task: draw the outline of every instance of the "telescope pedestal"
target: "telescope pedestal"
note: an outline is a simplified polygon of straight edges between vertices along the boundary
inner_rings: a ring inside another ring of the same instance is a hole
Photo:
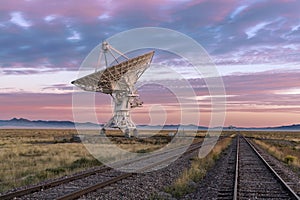
[[[107,128],[118,128],[124,133],[125,137],[129,137],[133,136],[137,137],[138,133],[138,132],[135,125],[132,121],[130,115],[130,110],[131,108],[141,106],[142,104],[143,103],[138,100],[138,95],[132,94],[127,91],[116,91],[111,95],[113,100],[114,106],[114,114],[112,118],[106,123],[101,131],[101,134],[105,134],[106,127]]]
[[[137,136],[137,130],[135,125],[130,118],[130,109],[137,107],[141,107],[143,103],[139,100],[136,89],[134,87],[136,83],[143,73],[149,67],[153,57],[154,51],[132,58],[129,58],[121,52],[114,48],[105,41],[102,44],[97,62],[93,59],[89,60],[90,64],[96,64],[95,72],[91,74],[82,77],[72,82],[71,83],[86,91],[99,92],[111,95],[113,99],[114,107],[114,111],[113,116],[103,128],[100,133],[104,135],[107,128],[118,128],[123,132],[126,137]],[[101,58],[105,58],[105,69],[99,70],[98,69],[101,65]],[[107,59],[109,54],[114,59],[115,65],[110,66],[111,60]],[[126,58],[123,61],[118,58]]]

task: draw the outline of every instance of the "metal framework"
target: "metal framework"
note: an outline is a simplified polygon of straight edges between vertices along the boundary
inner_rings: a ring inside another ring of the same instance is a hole
[[[124,133],[127,138],[133,135],[137,136],[137,130],[135,125],[132,121],[130,115],[130,109],[137,107],[141,107],[143,103],[139,98],[137,91],[134,86],[137,81],[148,67],[149,67],[153,57],[154,51],[141,55],[131,59],[112,47],[107,42],[103,42],[96,69],[96,72],[73,81],[71,83],[86,91],[100,92],[111,95],[114,103],[114,116],[106,123],[101,131],[101,134],[105,134],[106,128],[119,128]],[[109,67],[107,60],[107,53],[110,53],[115,60],[117,64]],[[100,64],[102,56],[104,55],[106,68],[98,72],[97,69]],[[122,62],[118,60],[114,53],[117,53],[121,57],[125,58],[126,60]]]

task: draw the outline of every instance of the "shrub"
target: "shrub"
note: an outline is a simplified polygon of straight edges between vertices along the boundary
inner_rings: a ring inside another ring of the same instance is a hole
[[[192,163],[190,168],[185,170],[184,171],[178,179],[172,185],[165,188],[165,192],[172,194],[173,197],[179,198],[185,195],[186,194],[194,191],[196,187],[194,186],[200,181],[204,178],[208,170],[214,165],[216,160],[219,158],[219,154],[227,148],[231,142],[231,138],[229,138],[218,142],[216,146],[214,148],[206,157],[202,158],[197,158],[199,157],[193,158],[191,159]]]
[[[65,172],[65,169],[61,167],[56,167],[58,168],[48,168],[47,167],[46,172],[54,173],[53,174],[57,175],[61,173]]]
[[[291,155],[287,155],[284,159],[284,162],[288,164],[289,165],[295,162],[297,158],[296,157]]]
[[[23,181],[23,184],[28,185],[34,183],[37,179],[37,177],[32,175],[29,175],[31,176],[27,176]]]
[[[79,158],[81,159],[76,160],[71,164],[67,167],[72,170],[79,168],[88,167],[97,166],[95,165],[100,165],[101,163],[101,162],[95,159]]]

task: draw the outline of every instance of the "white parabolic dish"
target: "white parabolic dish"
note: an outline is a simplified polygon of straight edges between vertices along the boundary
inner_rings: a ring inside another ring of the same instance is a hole
[[[117,64],[112,66],[80,78],[71,82],[73,84],[82,89],[86,91],[99,92],[106,94],[110,94],[113,99],[114,105],[114,115],[104,126],[101,133],[105,134],[105,128],[119,128],[128,138],[132,135],[137,135],[137,130],[135,125],[132,121],[130,115],[130,109],[137,107],[141,107],[143,103],[138,97],[139,97],[135,88],[135,84],[141,76],[150,65],[154,54],[154,50],[145,54],[129,59]],[[110,49],[114,50],[115,49],[105,42],[103,44],[102,53],[106,53],[109,52],[115,57]],[[117,63],[119,61],[116,59]]]

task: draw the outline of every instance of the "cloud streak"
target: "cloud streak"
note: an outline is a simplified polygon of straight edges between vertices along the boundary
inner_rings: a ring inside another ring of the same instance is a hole
[[[3,48],[0,52],[2,56],[1,67],[17,67],[12,63],[22,62],[24,67],[32,67],[36,65],[44,65],[50,68],[59,68],[65,70],[78,70],[78,65],[91,48],[107,37],[114,34],[131,28],[143,26],[162,26],[181,31],[191,36],[202,44],[214,57],[234,57],[249,64],[249,60],[243,58],[252,57],[259,53],[271,63],[273,58],[282,55],[281,62],[287,62],[300,61],[295,55],[299,47],[299,17],[297,8],[300,4],[298,1],[285,2],[279,0],[247,3],[242,4],[238,1],[228,1],[220,3],[219,1],[190,1],[186,2],[176,1],[149,1],[143,2],[131,0],[114,2],[108,1],[67,1],[63,3],[56,1],[24,1],[14,0],[4,2],[1,6],[0,24],[2,25],[0,39],[7,48]],[[268,48],[257,51],[253,50],[263,46],[275,46],[271,53]],[[292,44],[296,46],[286,51],[286,47]],[[47,63],[41,62],[40,58],[45,58]],[[241,52],[237,57],[236,52]]]
[[[300,71],[291,71],[279,72],[270,71],[254,74],[245,74],[224,76],[224,82],[227,93],[227,101],[226,103],[228,115],[231,116],[227,121],[227,125],[233,124],[247,126],[255,126],[278,125],[278,119],[273,123],[263,124],[265,115],[261,115],[261,113],[271,113],[270,117],[277,116],[281,113],[282,117],[282,123],[286,124],[297,123],[297,120],[300,115],[300,108],[298,99],[300,98],[300,89],[297,81],[300,75]],[[51,119],[55,118],[72,120],[72,87],[65,84],[58,84],[44,88],[47,93],[1,93],[1,105],[2,117],[6,119],[14,117],[27,117],[33,119],[43,118],[46,116]],[[149,120],[149,114],[151,106],[160,105],[167,113],[167,122],[175,124],[179,122],[180,110],[185,107],[187,112],[194,112],[196,106],[200,108],[200,113],[203,117],[200,123],[202,125],[208,125],[212,107],[211,97],[203,79],[190,79],[189,82],[194,89],[198,101],[198,105],[188,100],[189,96],[185,96],[184,87],[180,93],[181,97],[175,95],[169,89],[155,85],[145,85],[139,88],[140,97],[144,103],[144,107],[133,111],[134,119],[141,123]],[[106,122],[111,116],[112,109],[109,96],[102,94],[96,94],[96,101],[97,103],[96,108],[99,122]],[[234,119],[238,112],[243,118],[249,115],[257,115],[258,117],[245,123],[238,122]],[[176,80],[168,80],[166,84],[160,81],[160,85],[170,86],[178,84]],[[179,104],[178,98],[187,98],[184,102],[184,106]],[[11,91],[10,87],[5,91]],[[57,117],[56,113],[62,113]],[[295,116],[291,119],[289,116]]]
[[[130,0],[118,1],[102,0],[96,1],[92,0],[38,1],[12,0],[2,2],[0,8],[0,65],[2,80],[0,93],[1,97],[1,113],[3,118],[16,117],[26,117],[34,119],[49,117],[54,119],[55,113],[64,110],[66,114],[60,115],[62,119],[71,119],[70,94],[72,88],[68,83],[72,80],[71,73],[75,74],[84,58],[92,48],[111,35],[133,28],[148,26],[156,26],[169,28],[179,31],[191,37],[201,44],[209,53],[222,72],[228,97],[228,118],[226,123],[239,123],[239,115],[243,116],[242,123],[247,124],[246,116],[259,116],[253,123],[259,123],[265,116],[264,109],[274,116],[280,116],[275,113],[284,114],[289,121],[282,119],[282,123],[295,122],[299,117],[299,109],[297,102],[299,95],[300,60],[299,53],[300,46],[299,1],[276,0],[270,1],[244,1],[230,0],[221,2],[217,0],[187,0],[183,1],[165,0],[144,1]],[[149,105],[160,103],[170,105],[170,112],[176,113],[172,104],[176,104],[176,100],[171,94],[157,93],[159,88],[141,88],[141,94]],[[199,98],[209,95],[205,82],[201,79],[194,77],[188,81],[195,90],[205,119],[209,117],[210,108],[209,99]],[[161,54],[157,61],[167,59],[164,63],[177,67],[179,71],[188,75],[189,71],[182,63],[169,60],[167,56]],[[47,83],[42,83],[36,79],[39,75]],[[32,90],[28,90],[34,83],[38,84]],[[274,119],[274,123],[279,123],[280,119]],[[22,82],[24,77],[28,77],[27,81]],[[168,75],[161,73],[161,78]],[[174,84],[171,79],[167,84]]]

